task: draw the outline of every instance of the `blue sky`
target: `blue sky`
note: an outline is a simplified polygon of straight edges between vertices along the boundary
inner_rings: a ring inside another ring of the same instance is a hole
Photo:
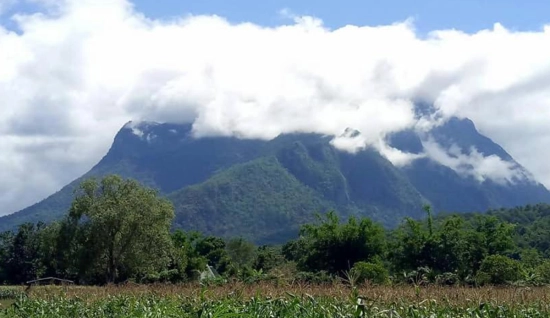
[[[500,22],[509,29],[518,30],[539,30],[544,23],[550,22],[550,1],[544,0],[418,0],[350,0],[330,1],[308,0],[295,1],[285,0],[203,0],[199,1],[169,0],[137,0],[134,2],[138,10],[150,16],[161,18],[188,13],[203,14],[215,14],[223,16],[234,22],[246,21],[264,25],[273,25],[280,24],[283,20],[278,13],[281,9],[286,8],[299,15],[311,15],[321,18],[329,28],[336,28],[347,24],[362,25],[374,25],[387,24],[413,17],[418,30],[423,33],[438,29],[454,28],[469,32],[492,27],[495,22]]]
[[[492,27],[494,23],[499,22],[509,29],[522,31],[531,30],[540,30],[542,25],[550,22],[550,1],[544,0],[423,0],[350,0],[330,1],[308,0],[230,0],[133,0],[137,10],[150,17],[164,19],[187,14],[214,14],[222,16],[233,22],[251,22],[266,26],[271,26],[288,22],[278,13],[285,8],[298,15],[311,15],[322,19],[328,28],[337,28],[347,24],[362,25],[382,25],[404,20],[410,17],[414,18],[417,30],[422,34],[438,29],[458,29],[469,33]],[[19,0],[19,4],[8,11],[0,20],[4,26],[14,26],[6,19],[11,12],[34,10],[26,1]],[[0,6],[4,3],[13,2],[15,0],[0,0]]]

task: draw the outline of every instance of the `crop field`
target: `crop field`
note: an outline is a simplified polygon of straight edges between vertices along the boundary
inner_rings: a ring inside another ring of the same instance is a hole
[[[180,285],[159,285],[149,286],[135,285],[96,287],[34,287],[27,291],[18,287],[0,287],[0,317],[57,317],[224,317],[429,317],[550,317],[549,287],[530,288],[522,287],[498,288],[494,287],[474,288],[429,286],[425,287],[405,286],[362,286],[354,289],[343,284],[278,286],[265,283],[250,285],[236,283],[220,286]]]

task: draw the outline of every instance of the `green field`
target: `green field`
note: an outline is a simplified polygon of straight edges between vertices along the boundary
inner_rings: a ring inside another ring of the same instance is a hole
[[[550,317],[550,306],[547,287],[529,288],[496,288],[492,287],[476,288],[426,286],[422,287],[406,286],[366,286],[351,288],[345,284],[276,286],[272,284],[262,284],[248,285],[236,283],[222,286],[176,285],[158,285],[154,286],[136,285],[101,287],[33,287],[26,294],[22,288],[8,291],[2,289],[3,302],[0,317],[78,317],[82,318],[89,317]],[[7,304],[8,296],[15,296],[15,303]]]

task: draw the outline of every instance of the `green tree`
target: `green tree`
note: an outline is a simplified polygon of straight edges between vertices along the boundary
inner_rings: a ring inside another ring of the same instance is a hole
[[[232,262],[238,269],[242,269],[246,266],[251,266],[256,254],[256,247],[251,243],[241,237],[239,238],[234,238],[228,241],[226,248],[228,254]]]
[[[42,275],[45,276],[66,277],[63,265],[60,261],[60,256],[59,239],[61,227],[61,223],[55,222],[39,229],[37,233],[37,243],[38,255],[42,268]]]
[[[514,225],[502,221],[493,216],[481,215],[477,215],[470,224],[471,228],[466,234],[467,235],[468,249],[466,257],[467,266],[470,268],[472,273],[476,273],[480,268],[483,261],[487,256],[496,255],[504,255],[515,249],[515,244],[513,238]]]
[[[535,249],[531,248],[527,249],[525,249],[520,252],[520,258],[523,265],[525,267],[530,270],[534,270],[537,267],[542,264],[543,260],[542,255],[541,257],[540,252]]]
[[[550,284],[550,260],[546,260],[541,263],[541,264],[537,266],[535,270],[535,274],[539,277],[542,282],[546,284]]]
[[[285,259],[283,255],[280,247],[264,245],[257,248],[256,258],[255,258],[253,267],[257,270],[262,270],[265,272],[269,271],[284,263]]]
[[[9,278],[8,271],[8,263],[10,251],[11,247],[13,243],[13,234],[10,230],[9,232],[0,233],[0,283],[6,283]]]
[[[192,246],[193,236],[188,234],[183,231],[178,229],[171,235],[174,248],[172,256],[171,263],[172,267],[177,270],[178,274],[178,279],[183,280],[189,277],[193,277],[193,271],[196,268],[190,269],[189,268],[193,263],[193,259],[197,256],[193,255],[194,249]],[[206,264],[206,261],[202,262]]]
[[[125,180],[118,176],[112,175],[104,178],[99,182],[94,179],[88,179],[81,183],[69,212],[69,223],[78,228],[79,235],[75,236],[81,241],[79,256],[88,255],[80,258],[87,264],[80,264],[86,272],[98,275],[103,274],[106,282],[116,282],[121,276],[127,278],[146,273],[157,271],[167,265],[172,246],[169,230],[174,216],[174,210],[172,204],[165,199],[159,197],[156,191],[142,186],[135,180]]]
[[[521,263],[506,256],[500,255],[490,255],[484,259],[477,275],[479,284],[480,283],[503,284],[517,281],[523,278],[523,270]]]
[[[385,253],[385,233],[383,227],[366,218],[359,220],[353,217],[349,218],[348,223],[340,224],[337,216],[334,212],[330,212],[323,218],[321,218],[321,223],[304,225],[301,230],[301,234],[303,238],[305,246],[300,248],[305,252],[304,257],[298,260],[298,265],[303,269],[313,271],[325,270],[331,273],[340,275],[349,270],[357,261],[368,261],[381,256]]]
[[[201,236],[197,241],[195,245],[196,253],[201,256],[206,258],[208,264],[216,269],[217,272],[222,275],[226,273],[229,269],[231,261],[226,248],[226,242],[222,238],[213,236],[207,236],[205,237]]]
[[[181,230],[177,230],[173,233],[172,237],[176,251],[175,255],[177,255],[180,259],[179,263],[182,265],[185,264],[184,271],[188,278],[193,279],[198,278],[198,274],[205,270],[207,263],[219,272],[224,273],[230,261],[226,249],[226,244],[223,239],[212,236],[203,236],[200,232],[193,231],[185,233]]]
[[[494,216],[478,216],[475,220],[474,225],[477,232],[482,234],[482,245],[486,248],[488,255],[502,254],[514,248],[514,243],[513,239],[514,227],[511,223],[503,222]]]
[[[427,267],[431,268],[440,261],[437,256],[437,251],[439,244],[438,235],[434,225],[431,207],[425,204],[424,209],[427,215],[427,221],[418,221],[411,218],[406,218],[401,226],[390,235],[392,239],[390,251],[389,255],[392,261],[395,271],[410,271],[415,270],[421,267]]]
[[[26,282],[26,281],[38,278],[44,273],[44,266],[40,254],[40,244],[39,233],[45,225],[42,222],[35,225],[31,223],[26,223],[19,226],[18,230],[11,239],[11,244],[6,249],[6,254],[5,273],[8,278],[8,282],[17,284]]]
[[[389,273],[386,267],[380,262],[373,263],[369,262],[358,262],[353,265],[352,271],[357,275],[357,282],[360,283],[369,282],[375,284],[384,284],[389,282]]]
[[[291,240],[284,244],[281,249],[282,254],[287,261],[292,261],[298,263],[300,262],[303,263],[303,258],[307,255],[308,249],[306,240],[302,237],[297,239]]]

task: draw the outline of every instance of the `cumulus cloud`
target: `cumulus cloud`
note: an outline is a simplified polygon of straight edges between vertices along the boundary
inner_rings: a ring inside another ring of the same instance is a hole
[[[419,156],[400,152],[384,143],[386,134],[414,127],[430,127],[451,116],[470,117],[483,132],[502,145],[541,180],[550,186],[550,168],[544,161],[550,153],[543,144],[550,142],[550,89],[550,26],[531,32],[512,32],[497,23],[493,29],[470,34],[454,30],[435,31],[423,38],[415,34],[413,22],[407,21],[385,26],[348,26],[330,30],[316,17],[294,17],[287,25],[264,27],[248,23],[232,24],[218,16],[187,16],[171,21],[152,20],[135,11],[131,3],[124,0],[39,0],[48,10],[39,14],[18,14],[12,17],[20,31],[16,33],[0,26],[0,179],[0,213],[8,213],[24,207],[51,193],[90,168],[107,150],[116,131],[129,120],[193,122],[196,136],[221,135],[269,139],[286,132],[314,132],[337,136],[333,144],[350,151],[369,146],[377,149],[396,164],[404,165]],[[476,177],[512,180],[500,168],[513,172],[513,167],[492,157],[486,158],[472,150],[464,161],[475,160]],[[434,103],[437,115],[419,120],[415,116],[415,101]],[[461,166],[443,156],[441,161],[460,170]],[[361,134],[343,135],[348,127],[358,130]],[[425,155],[436,157],[440,153],[428,151]]]

